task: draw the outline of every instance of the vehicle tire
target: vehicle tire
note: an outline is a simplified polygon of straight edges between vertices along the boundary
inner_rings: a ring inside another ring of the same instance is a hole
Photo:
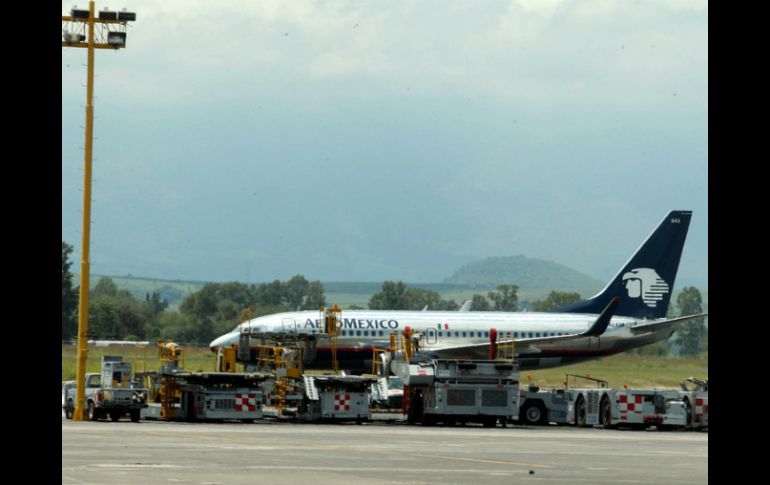
[[[685,396],[684,401],[686,409],[686,420],[685,429],[692,429],[693,425],[693,410],[689,398]]]
[[[117,422],[120,418],[122,415],[122,414],[116,411],[113,411],[109,413],[109,416],[112,422]]]
[[[87,409],[87,420],[90,421],[95,421],[96,419],[96,414],[94,402],[89,400],[88,402]]]
[[[580,396],[576,404],[576,410],[575,415],[576,425],[579,427],[586,427],[586,406],[584,398]]]
[[[483,420],[483,427],[492,428],[490,427],[495,427],[497,423],[497,419],[494,417],[490,417]]]
[[[408,424],[412,424],[413,425],[417,423],[418,421],[418,417],[416,412],[415,411],[413,406],[407,410],[406,419]]]
[[[130,418],[132,422],[139,422],[140,418],[140,410],[138,409],[134,409],[130,410]]]
[[[424,417],[423,396],[421,391],[414,391],[410,399],[411,403],[408,410],[407,419],[408,424],[416,424],[423,421]]]
[[[74,410],[74,408],[72,400],[70,400],[72,399],[68,400],[66,405],[65,408],[65,415],[66,419],[71,420],[73,416]]]
[[[523,407],[521,414],[521,419],[525,424],[534,425],[543,425],[547,424],[547,411],[541,402],[530,402]]]
[[[599,424],[608,429],[611,425],[611,411],[609,397],[605,395],[602,399],[600,406],[600,414],[599,418],[601,423]]]

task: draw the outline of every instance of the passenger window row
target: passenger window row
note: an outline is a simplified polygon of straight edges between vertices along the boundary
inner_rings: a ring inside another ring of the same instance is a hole
[[[471,331],[438,331],[437,334],[439,338],[447,337],[462,338],[489,338],[489,331]],[[341,336],[374,337],[385,337],[385,330],[342,330],[340,333]],[[526,338],[551,337],[567,335],[567,333],[559,332],[513,332],[514,339],[521,338]],[[320,330],[315,330],[311,333],[320,333]],[[498,335],[503,334],[506,332],[499,332]]]
[[[480,337],[489,338],[489,331],[479,332],[473,332],[447,331],[446,334],[442,331],[438,331],[438,337],[459,337],[482,338]],[[559,332],[513,332],[514,338],[527,338],[548,337],[553,337],[557,336],[568,335],[567,333]],[[502,335],[508,332],[498,332],[498,335]]]

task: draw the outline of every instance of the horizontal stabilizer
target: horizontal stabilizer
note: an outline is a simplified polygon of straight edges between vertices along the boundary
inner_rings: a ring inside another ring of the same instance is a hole
[[[629,328],[631,331],[636,334],[656,331],[668,327],[695,319],[700,318],[707,317],[709,313],[700,313],[702,314],[697,314],[659,321],[647,323],[638,324]]]

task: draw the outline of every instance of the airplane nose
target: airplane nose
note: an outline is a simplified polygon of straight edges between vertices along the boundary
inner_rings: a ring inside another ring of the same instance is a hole
[[[237,343],[237,335],[230,334],[226,334],[217,338],[210,343],[209,347],[212,352],[216,352],[220,347],[229,346]]]

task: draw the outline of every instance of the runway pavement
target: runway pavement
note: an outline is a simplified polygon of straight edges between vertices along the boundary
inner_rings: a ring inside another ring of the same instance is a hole
[[[569,427],[438,427],[409,426],[401,423],[325,424],[279,423],[269,420],[252,424],[229,423],[221,424],[142,422],[73,422],[62,419],[62,484],[252,484],[256,483],[313,485],[331,483],[414,484],[433,483],[450,484],[536,482],[559,483],[631,483],[702,484],[708,482],[708,434],[701,432],[671,432],[585,429]]]

